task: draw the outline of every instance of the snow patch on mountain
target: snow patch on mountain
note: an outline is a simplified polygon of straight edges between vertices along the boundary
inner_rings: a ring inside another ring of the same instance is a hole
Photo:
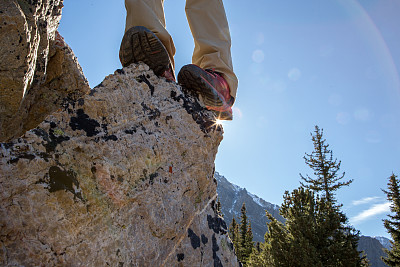
[[[237,220],[240,220],[242,203],[245,203],[247,214],[252,226],[254,241],[263,242],[264,240],[264,236],[267,230],[267,222],[269,221],[266,215],[266,211],[283,223],[284,219],[279,213],[279,206],[268,202],[254,194],[252,194],[240,186],[233,184],[217,172],[215,172],[214,176],[218,183],[217,188],[219,199],[221,203],[221,210],[224,215],[224,218],[228,225],[229,225],[233,217]]]
[[[249,196],[251,196],[254,202],[261,206],[265,208],[272,209],[277,211],[279,210],[279,206],[277,205],[266,202],[265,200],[261,198],[256,195],[249,192],[248,191]]]
[[[391,245],[391,240],[385,237],[379,236],[374,236],[373,238],[377,239],[382,245],[384,247],[387,249],[391,249],[392,243]]]

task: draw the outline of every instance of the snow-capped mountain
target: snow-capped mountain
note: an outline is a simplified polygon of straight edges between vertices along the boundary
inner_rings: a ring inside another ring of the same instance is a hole
[[[391,249],[391,240],[385,237],[377,236],[372,237],[376,239],[382,244],[383,247],[387,249]]]
[[[214,176],[218,183],[217,190],[220,202],[221,202],[221,210],[228,226],[231,223],[233,216],[238,223],[240,220],[240,211],[244,202],[246,205],[247,215],[250,220],[255,241],[264,242],[264,236],[267,230],[267,222],[269,221],[265,215],[265,209],[281,222],[285,221],[279,213],[279,206],[268,202],[257,196],[248,192],[247,190],[231,183],[223,176],[216,172]]]

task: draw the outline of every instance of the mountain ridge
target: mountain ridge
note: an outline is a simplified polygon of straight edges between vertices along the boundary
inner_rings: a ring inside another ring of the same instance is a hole
[[[279,205],[274,204],[264,200],[256,195],[249,192],[246,189],[232,183],[225,177],[216,171],[214,175],[218,183],[217,190],[221,206],[221,211],[227,224],[230,224],[234,215],[236,221],[240,221],[240,210],[244,201],[246,205],[247,215],[252,225],[253,237],[253,241],[258,242],[264,242],[264,234],[268,231],[267,224],[268,220],[265,215],[265,212],[260,212],[260,209],[264,208],[277,219],[282,222],[284,222],[284,218],[279,213]],[[384,237],[379,237],[360,236],[359,249],[361,251],[365,251],[372,267],[383,267],[387,266],[380,260],[380,257],[385,255],[383,248],[390,249],[390,240]]]
[[[216,171],[214,175],[218,183],[217,190],[222,207],[221,210],[224,215],[224,218],[228,225],[231,223],[233,216],[238,222],[240,219],[240,210],[244,201],[245,201],[248,218],[250,219],[254,237],[254,241],[259,242],[264,242],[264,235],[267,229],[267,222],[269,221],[265,215],[265,209],[281,222],[284,222],[284,218],[279,214],[279,206],[266,201],[258,196],[247,191],[247,189],[231,183],[223,176]]]

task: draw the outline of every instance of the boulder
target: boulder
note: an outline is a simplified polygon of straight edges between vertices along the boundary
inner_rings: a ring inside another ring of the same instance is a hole
[[[57,32],[58,25],[61,17],[62,0],[41,0],[37,1],[17,0],[1,0],[0,5],[0,123],[0,141],[3,142],[22,135],[26,131],[35,127],[47,116],[58,109],[63,98],[78,99],[90,90],[88,83],[72,51],[64,42]]]
[[[215,156],[223,136],[222,128],[214,123],[215,117],[194,97],[177,85],[156,77],[145,64],[133,64],[107,77],[89,94],[75,101],[64,100],[60,110],[48,116],[39,126],[20,137],[0,146],[0,266],[79,266],[239,266],[227,233],[227,226],[216,210],[216,181],[213,176]]]

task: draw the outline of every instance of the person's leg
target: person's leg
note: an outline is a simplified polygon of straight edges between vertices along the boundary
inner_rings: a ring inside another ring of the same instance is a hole
[[[171,63],[174,68],[174,63],[175,47],[172,39],[165,27],[165,21],[163,4],[164,0],[125,0],[125,6],[127,11],[125,32],[135,26],[144,26],[156,35],[161,41],[165,47],[169,55]]]
[[[227,20],[222,0],[186,0],[186,8],[185,8],[187,17],[195,43],[195,46],[192,59],[192,63],[204,69],[213,69],[217,72],[221,73],[226,80],[230,88],[230,94],[235,99],[238,85],[238,80],[233,71],[233,68],[231,54],[231,39]]]

